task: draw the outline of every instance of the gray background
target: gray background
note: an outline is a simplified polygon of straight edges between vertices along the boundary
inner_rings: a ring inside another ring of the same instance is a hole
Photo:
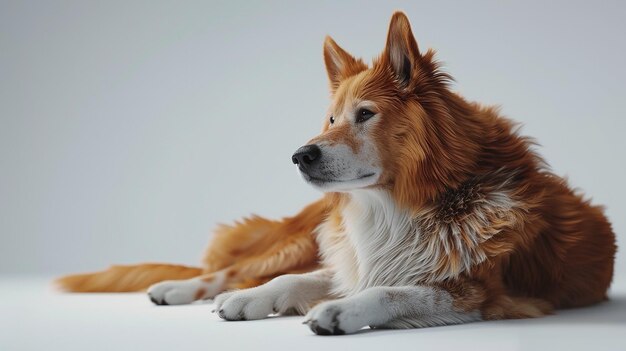
[[[542,144],[540,150],[558,174],[565,175],[598,203],[604,204],[623,245],[626,228],[624,179],[626,142],[624,136],[626,102],[623,85],[626,80],[625,2],[510,2],[494,1],[382,2],[375,4],[348,1],[282,2],[0,1],[0,272],[50,274],[98,269],[113,263],[156,261],[197,264],[215,223],[227,222],[253,212],[273,218],[291,214],[320,195],[302,183],[290,161],[291,152],[318,132],[328,103],[327,81],[321,55],[324,35],[331,34],[346,50],[370,60],[383,49],[389,17],[396,8],[406,10],[421,48],[435,47],[447,70],[458,80],[454,87],[470,99],[502,106],[503,113],[523,123],[523,133],[533,136]],[[620,252],[617,274],[626,271],[624,255]]]

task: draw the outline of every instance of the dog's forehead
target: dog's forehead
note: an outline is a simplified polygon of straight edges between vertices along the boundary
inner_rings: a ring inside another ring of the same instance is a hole
[[[383,71],[372,69],[368,69],[345,79],[339,86],[332,97],[332,103],[330,111],[337,116],[350,111],[358,106],[361,101],[370,101],[377,105],[386,101],[392,100],[396,94],[394,85],[388,80]]]
[[[331,109],[334,113],[339,114],[353,108],[358,102],[364,98],[364,88],[368,79],[368,72],[367,70],[346,79],[340,84],[333,97],[333,101]]]

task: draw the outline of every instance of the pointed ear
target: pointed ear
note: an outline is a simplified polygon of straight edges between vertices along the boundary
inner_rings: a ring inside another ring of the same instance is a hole
[[[403,12],[395,12],[392,17],[390,23],[385,50],[383,55],[385,60],[390,66],[397,77],[402,84],[407,85],[410,80],[414,70],[417,66],[421,57],[419,51],[417,43],[413,35],[408,18]]]
[[[334,92],[337,88],[342,80],[348,77],[367,69],[367,67],[362,60],[355,58],[340,47],[330,36],[326,36],[324,44],[324,49],[323,54],[328,76],[330,81],[331,89]]]

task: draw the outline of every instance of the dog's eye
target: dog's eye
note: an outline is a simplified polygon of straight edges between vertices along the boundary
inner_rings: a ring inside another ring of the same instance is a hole
[[[362,108],[357,111],[356,121],[357,123],[361,123],[366,121],[375,115],[375,113],[367,109],[363,108]]]
[[[335,120],[333,116],[330,116],[330,124],[334,124]]]

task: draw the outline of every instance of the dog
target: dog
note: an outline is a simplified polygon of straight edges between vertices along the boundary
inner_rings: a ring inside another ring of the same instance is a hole
[[[383,53],[369,66],[345,51],[327,36],[323,54],[333,98],[321,133],[295,152],[291,159],[306,182],[325,193],[323,198],[306,207],[296,216],[273,222],[256,216],[218,229],[206,254],[203,268],[162,265],[118,266],[103,272],[61,278],[60,285],[70,291],[124,291],[144,289],[153,282],[147,293],[156,304],[179,304],[215,297],[215,310],[224,320],[256,320],[275,314],[305,314],[305,324],[317,335],[351,334],[363,328],[411,328],[465,323],[474,321],[538,317],[553,313],[554,309],[586,306],[606,300],[612,277],[616,246],[614,233],[601,207],[595,206],[549,170],[545,162],[534,150],[534,141],[519,134],[515,123],[500,115],[497,109],[469,102],[449,88],[452,77],[442,71],[431,50],[420,52],[406,15],[398,11],[392,16]]]

